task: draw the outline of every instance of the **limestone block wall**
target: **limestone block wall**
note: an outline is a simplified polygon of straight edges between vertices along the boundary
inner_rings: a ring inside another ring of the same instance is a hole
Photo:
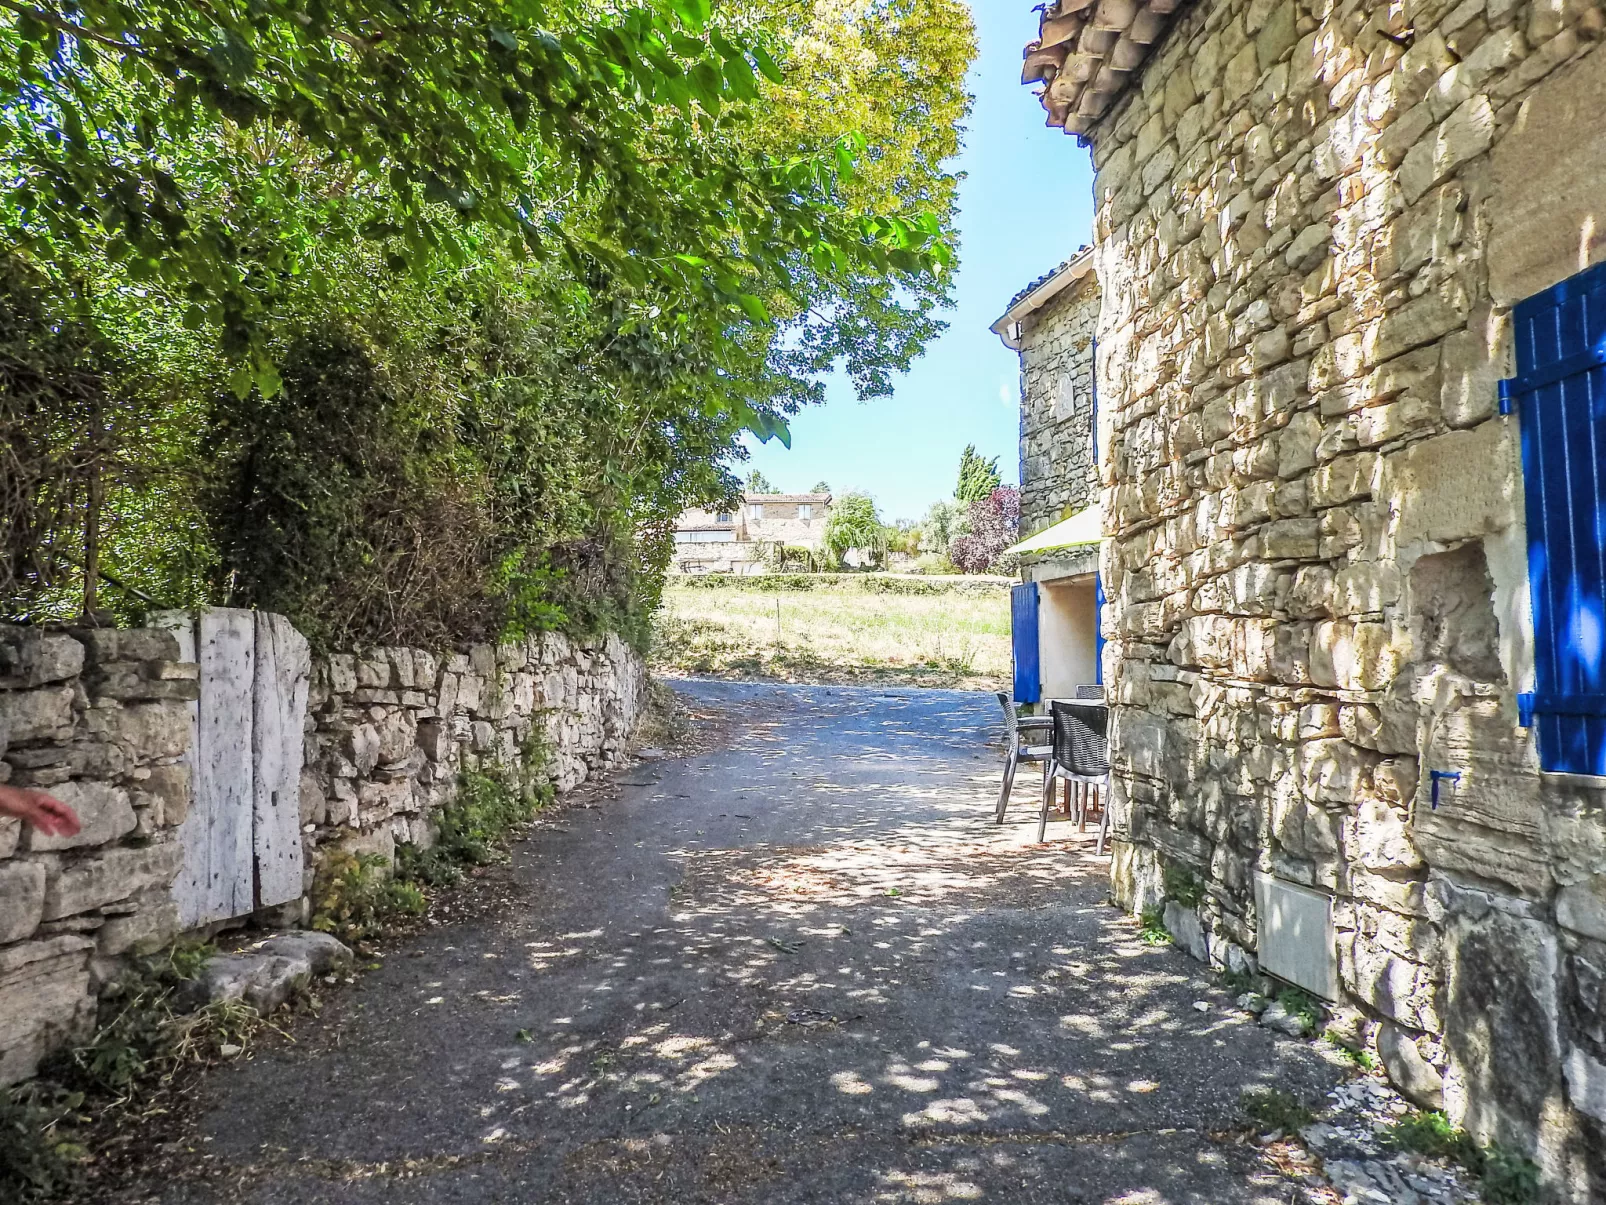
[[[1099,307],[1099,287],[1091,273],[1022,320],[1020,338],[1021,384],[1020,470],[1022,533],[1033,533],[1094,502],[1097,482],[1094,466],[1093,429],[1093,351]]]
[[[492,762],[512,762],[532,743],[547,755],[546,771],[560,793],[580,784],[593,771],[616,763],[622,757],[645,695],[646,675],[643,660],[616,636],[582,644],[555,632],[512,643],[477,646],[443,657],[421,649],[391,648],[315,658],[309,698],[301,801],[309,891],[322,852],[330,847],[390,855],[400,841],[427,845],[433,840],[432,813],[453,796],[460,770]]]
[[[1497,414],[1496,380],[1511,373],[1509,305],[1603,257],[1600,182],[1606,179],[1606,59],[1601,8],[1583,0],[1421,0],[1384,7],[1358,0],[1195,0],[1107,119],[1095,129],[1100,405],[1112,427],[1104,465],[1107,682],[1114,683],[1115,892],[1132,909],[1156,905],[1180,874],[1204,883],[1197,946],[1218,963],[1252,960],[1259,938],[1254,885],[1257,872],[1322,889],[1334,897],[1341,993],[1367,1016],[1393,1076],[1476,1132],[1532,1153],[1565,1200],[1606,1200],[1606,785],[1540,774],[1531,732],[1519,726],[1514,696],[1533,681],[1517,418]],[[1430,770],[1461,772],[1432,805]]]
[[[94,1023],[96,990],[116,970],[118,957],[132,950],[156,947],[172,936],[178,921],[168,888],[182,860],[175,831],[190,802],[188,701],[196,698],[196,666],[179,662],[174,637],[160,630],[57,630],[0,626],[0,781],[47,790],[77,810],[83,828],[75,837],[49,837],[0,817],[0,1086],[31,1076],[42,1056],[65,1041],[86,1036]]]

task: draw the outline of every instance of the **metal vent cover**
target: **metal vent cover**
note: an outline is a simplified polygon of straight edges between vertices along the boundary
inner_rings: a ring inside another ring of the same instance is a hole
[[[1258,958],[1262,970],[1327,1000],[1337,1000],[1339,991],[1332,898],[1329,894],[1258,871],[1254,877],[1258,919]]]

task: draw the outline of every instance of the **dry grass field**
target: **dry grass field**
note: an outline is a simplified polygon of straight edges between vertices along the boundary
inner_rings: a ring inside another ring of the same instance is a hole
[[[992,690],[1005,687],[1011,670],[1009,596],[1007,585],[945,589],[938,583],[919,582],[920,594],[865,588],[874,584],[850,579],[810,589],[771,589],[755,586],[668,585],[657,621],[653,666],[658,672],[820,683],[881,683]]]

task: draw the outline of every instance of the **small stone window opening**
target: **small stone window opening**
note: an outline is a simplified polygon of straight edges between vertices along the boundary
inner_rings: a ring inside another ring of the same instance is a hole
[[[812,517],[812,505],[808,504],[800,504],[798,507],[798,518],[804,520],[810,520]]]
[[[764,508],[762,504],[754,504],[749,506],[748,510],[750,519],[757,521],[761,521],[764,516]]]
[[[721,512],[716,514],[716,522],[723,524],[729,524],[732,520],[732,516],[730,512]]]

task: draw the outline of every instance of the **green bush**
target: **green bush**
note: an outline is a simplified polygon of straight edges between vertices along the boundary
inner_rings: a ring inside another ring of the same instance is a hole
[[[349,944],[358,944],[382,935],[401,918],[421,915],[428,904],[418,886],[393,875],[390,861],[382,854],[357,854],[336,850],[325,855],[314,883],[312,928],[331,933]]]
[[[545,759],[527,754],[520,772],[503,767],[466,771],[460,777],[456,796],[437,813],[437,839],[431,847],[398,846],[398,876],[404,880],[440,886],[460,880],[464,865],[485,865],[503,856],[505,840],[517,827],[528,822],[551,798],[551,787],[539,773]]]

